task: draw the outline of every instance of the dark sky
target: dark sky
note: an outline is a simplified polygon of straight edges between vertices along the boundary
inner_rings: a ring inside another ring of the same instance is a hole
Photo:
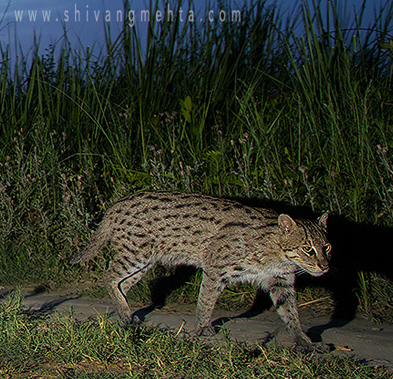
[[[10,41],[10,37],[16,34],[24,49],[28,48],[32,45],[34,32],[41,36],[41,45],[46,46],[50,43],[55,43],[63,33],[66,28],[72,41],[81,41],[84,46],[102,43],[104,36],[104,24],[109,25],[114,35],[118,33],[123,25],[122,18],[128,19],[131,25],[134,21],[142,30],[147,24],[143,11],[149,9],[147,1],[130,1],[130,9],[135,12],[127,13],[123,11],[123,0],[20,0],[11,0],[8,8],[6,0],[0,0],[0,15],[4,16],[0,29],[0,41],[3,46]],[[188,10],[185,6],[182,10],[182,18],[186,19]],[[197,9],[204,0],[195,0],[195,5]],[[164,5],[159,9],[164,12]]]
[[[120,13],[127,18],[123,11],[123,0],[10,0],[9,7],[7,7],[8,0],[0,0],[0,19],[2,23],[0,27],[0,42],[3,49],[9,42],[13,47],[15,31],[18,39],[25,53],[33,44],[34,31],[41,36],[41,47],[47,47],[50,43],[57,44],[63,33],[65,25],[74,47],[78,47],[79,41],[84,47],[95,45],[102,46],[104,39],[104,23],[109,24],[114,36],[120,30],[122,23],[118,18]],[[354,18],[354,6],[359,8],[360,0],[337,0],[339,4],[339,9],[343,19],[350,24]],[[143,31],[144,24],[142,11],[148,9],[147,5],[148,1],[135,0],[130,2],[130,8],[136,12],[130,15],[139,28]],[[291,12],[299,2],[295,0],[277,0],[283,12]],[[368,0],[367,5],[367,15],[370,21],[374,18],[374,9],[384,0]],[[194,3],[197,9],[200,9],[205,0],[195,0]],[[235,4],[243,4],[245,0],[233,1],[233,10],[240,8]],[[182,17],[187,18],[187,10],[184,6]],[[199,14],[195,21],[200,21],[202,14]],[[212,15],[217,21],[218,13]],[[326,4],[326,0],[322,0],[321,4]],[[164,6],[160,9],[164,11]]]

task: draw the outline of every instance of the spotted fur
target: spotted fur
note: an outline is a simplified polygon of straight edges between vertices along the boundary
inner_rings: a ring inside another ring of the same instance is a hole
[[[311,342],[301,329],[295,298],[294,284],[296,271],[305,272],[315,276],[323,275],[328,269],[330,246],[326,236],[327,213],[323,214],[317,222],[303,219],[295,220],[285,214],[279,215],[271,209],[248,207],[236,202],[201,195],[167,192],[143,192],[123,199],[114,204],[107,212],[89,245],[72,259],[72,263],[84,262],[93,258],[107,242],[111,242],[115,251],[115,255],[105,275],[106,286],[122,319],[128,323],[132,317],[126,298],[126,294],[131,287],[140,280],[151,267],[158,262],[169,266],[188,265],[202,268],[203,276],[196,312],[196,333],[201,334],[212,333],[211,316],[218,297],[227,285],[239,282],[252,282],[269,293],[282,319],[300,347],[309,347]]]

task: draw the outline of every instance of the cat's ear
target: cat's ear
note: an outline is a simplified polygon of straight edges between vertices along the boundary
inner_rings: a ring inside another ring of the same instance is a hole
[[[330,213],[326,212],[325,213],[321,215],[318,219],[318,222],[321,227],[326,231],[327,229],[327,221],[329,214]]]
[[[287,233],[291,233],[296,226],[296,223],[289,215],[285,214],[281,214],[278,219],[278,221],[281,232],[287,234]]]

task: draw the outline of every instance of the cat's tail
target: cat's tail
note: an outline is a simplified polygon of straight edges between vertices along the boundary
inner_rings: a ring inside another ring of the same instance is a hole
[[[112,233],[111,232],[111,226],[110,226],[104,216],[104,218],[98,229],[93,233],[90,242],[85,248],[81,250],[73,256],[71,257],[70,264],[76,264],[88,261],[98,255],[100,251],[107,243],[111,238]]]

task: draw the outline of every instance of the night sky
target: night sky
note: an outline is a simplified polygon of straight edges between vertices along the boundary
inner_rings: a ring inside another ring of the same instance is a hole
[[[90,46],[102,47],[104,43],[104,17],[112,19],[105,24],[110,25],[113,37],[117,35],[122,26],[122,22],[117,21],[117,11],[123,11],[123,0],[64,0],[60,1],[48,0],[11,0],[7,8],[7,2],[3,0],[0,6],[0,18],[2,22],[0,26],[0,42],[3,50],[10,43],[13,49],[15,47],[15,34],[25,54],[33,45],[35,33],[41,37],[40,48],[46,48],[50,43],[55,44],[62,43],[60,38],[64,33],[64,25],[67,30],[68,36],[76,49],[80,43],[83,47]],[[338,0],[338,7],[345,27],[353,22],[355,13],[354,8],[360,9],[360,0]],[[130,8],[135,11],[135,21],[139,29],[143,32],[147,23],[140,20],[142,10],[148,9],[147,1],[130,1]],[[374,18],[374,11],[381,5],[381,0],[368,0],[366,9],[367,18],[364,23],[364,27]],[[300,3],[293,0],[281,0],[277,2],[284,14],[292,14],[294,7]],[[195,9],[200,10],[205,2],[204,0],[195,0]],[[239,5],[243,4],[245,0],[233,1],[232,9],[239,9]],[[186,5],[184,5],[183,18],[187,17]],[[195,22],[199,22],[203,14],[199,13]],[[322,0],[322,9],[326,9],[326,1]],[[160,9],[164,11],[164,4]]]

